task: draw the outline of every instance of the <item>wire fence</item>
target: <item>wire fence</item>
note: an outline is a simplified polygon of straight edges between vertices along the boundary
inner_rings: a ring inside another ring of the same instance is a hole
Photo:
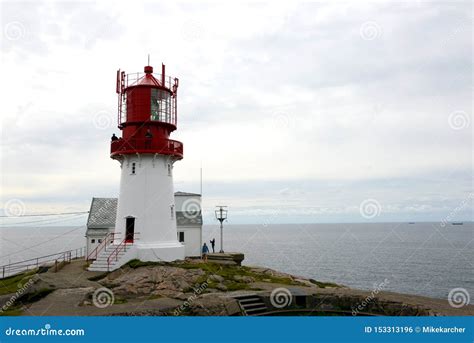
[[[16,262],[0,266],[0,277],[1,279],[5,278],[21,273],[31,270],[40,269],[38,268],[44,267],[46,268],[53,267],[57,270],[60,263],[69,263],[72,259],[76,259],[84,257],[86,252],[86,247],[83,247],[75,249],[69,250],[57,253],[38,257]]]

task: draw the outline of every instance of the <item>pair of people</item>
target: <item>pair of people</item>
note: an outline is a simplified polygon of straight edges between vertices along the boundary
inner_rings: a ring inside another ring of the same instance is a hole
[[[209,249],[206,243],[204,243],[202,249],[202,257],[205,262],[207,262],[207,256],[209,253]],[[213,238],[210,242],[212,249],[213,253],[215,253],[215,238]]]

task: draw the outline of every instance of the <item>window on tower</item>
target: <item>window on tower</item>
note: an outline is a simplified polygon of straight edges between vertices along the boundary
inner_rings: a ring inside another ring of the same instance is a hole
[[[179,242],[184,242],[184,232],[178,232],[178,238]]]
[[[132,163],[132,174],[135,174],[136,172],[136,163]]]
[[[168,174],[168,176],[172,176],[172,168],[171,164],[167,164]]]
[[[151,88],[151,99],[150,118],[152,121],[171,122],[171,97],[170,92],[159,89]]]

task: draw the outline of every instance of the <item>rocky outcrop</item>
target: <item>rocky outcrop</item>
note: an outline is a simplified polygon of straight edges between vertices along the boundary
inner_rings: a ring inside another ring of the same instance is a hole
[[[112,289],[114,294],[126,296],[135,295],[178,297],[184,293],[190,291],[198,281],[201,278],[206,274],[202,269],[186,269],[169,266],[148,266],[134,269],[126,266],[118,271],[112,273],[100,281],[101,284]]]
[[[283,273],[268,268],[240,266],[230,264],[204,263],[198,259],[171,263],[147,263],[136,261],[110,273],[103,274],[84,271],[84,263],[80,261],[73,262],[57,273],[47,273],[26,277],[19,276],[24,296],[8,308],[10,312],[34,315],[157,315],[180,316],[184,315],[199,316],[227,316],[259,314],[270,315],[283,312],[287,315],[411,315],[474,315],[474,306],[468,305],[461,308],[453,308],[444,300],[381,291],[377,293],[352,289],[338,285]],[[14,294],[3,294],[0,302],[10,302]],[[96,296],[99,290],[104,291],[108,294],[108,298],[100,299]],[[250,310],[251,306],[259,309],[258,313]],[[109,301],[102,307],[104,299]]]

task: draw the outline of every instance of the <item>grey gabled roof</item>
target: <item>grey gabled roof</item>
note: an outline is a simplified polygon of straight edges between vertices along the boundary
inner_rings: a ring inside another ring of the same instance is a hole
[[[93,198],[91,206],[87,223],[87,228],[106,228],[115,227],[116,214],[117,208],[117,198]]]
[[[103,228],[111,228],[115,227],[118,198],[93,198],[87,223],[88,229]],[[187,226],[202,225],[202,212],[182,212],[180,211],[176,213],[177,226]],[[176,192],[174,196],[179,195],[185,192]],[[184,193],[188,195],[198,195],[200,194]]]

